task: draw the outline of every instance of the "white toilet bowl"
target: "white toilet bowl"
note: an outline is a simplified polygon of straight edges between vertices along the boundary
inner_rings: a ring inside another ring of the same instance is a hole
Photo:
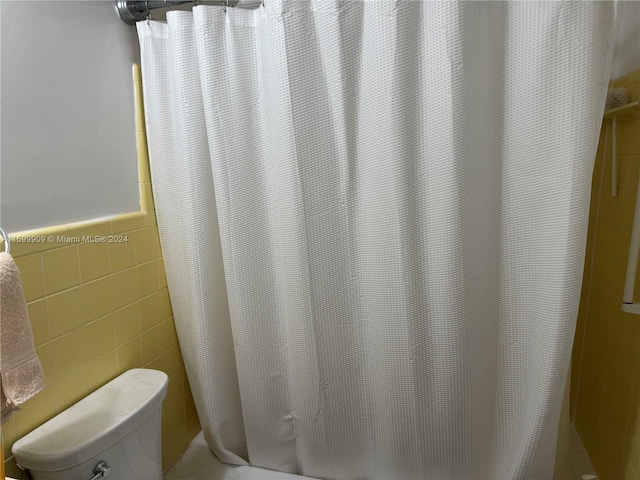
[[[168,378],[164,372],[146,369],[133,369],[124,373],[28,434],[13,445],[12,450],[18,464],[29,472],[33,480],[86,480],[107,477],[111,480],[162,480],[161,421],[161,406],[167,390]]]

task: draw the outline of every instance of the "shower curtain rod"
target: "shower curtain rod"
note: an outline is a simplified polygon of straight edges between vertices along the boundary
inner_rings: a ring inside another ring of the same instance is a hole
[[[147,19],[153,9],[166,8],[170,8],[188,3],[217,6],[242,6],[246,3],[253,7],[256,6],[255,2],[247,2],[240,0],[145,0],[115,0],[115,8],[121,20],[128,24],[132,25],[139,21]]]

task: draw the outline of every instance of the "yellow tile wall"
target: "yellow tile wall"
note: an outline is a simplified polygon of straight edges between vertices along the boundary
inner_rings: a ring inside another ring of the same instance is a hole
[[[184,367],[175,329],[161,254],[150,180],[144,119],[142,108],[140,70],[134,65],[134,76],[141,211],[78,223],[12,234],[12,253],[20,269],[38,355],[44,367],[46,389],[31,400],[2,427],[7,474],[20,478],[10,447],[19,438],[128,369],[140,367],[162,370],[169,375],[168,393],[163,405],[162,428],[163,466],[165,470],[175,461],[200,428]],[[82,236],[106,236],[107,240],[94,243],[83,241]],[[26,243],[27,239],[43,241]]]
[[[600,480],[640,480],[640,316],[625,313],[620,309],[640,167],[640,110],[635,113],[618,117],[618,197],[610,197],[611,173],[611,135],[608,146],[604,152],[605,132],[611,120],[603,124],[594,171],[585,272],[573,356],[573,375],[571,389],[574,422]],[[633,101],[640,99],[640,69],[612,82],[613,86],[627,88]],[[640,274],[636,284],[635,300],[640,302]]]

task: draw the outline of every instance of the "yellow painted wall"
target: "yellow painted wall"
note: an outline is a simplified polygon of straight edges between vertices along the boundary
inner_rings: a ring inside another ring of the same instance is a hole
[[[640,316],[625,313],[620,310],[634,210],[640,163],[640,110],[632,115],[618,117],[618,197],[611,197],[611,136],[608,150],[604,152],[605,134],[609,120],[603,124],[594,173],[584,280],[573,357],[572,393],[575,425],[600,479],[640,480]],[[627,87],[632,101],[640,99],[640,69],[613,82],[613,86]],[[640,302],[640,276],[637,277],[635,300]]]
[[[36,350],[44,368],[46,388],[31,400],[2,427],[7,474],[19,477],[10,449],[16,440],[128,369],[140,367],[162,370],[169,375],[168,393],[163,405],[162,430],[163,454],[163,468],[170,466],[200,429],[189,387],[175,330],[160,247],[150,181],[145,131],[140,98],[141,84],[139,69],[135,65],[134,72],[137,100],[138,167],[140,187],[141,211],[102,219],[12,234],[12,253],[21,272],[23,287],[33,328]],[[82,240],[82,236],[107,237],[93,244]],[[25,243],[29,239],[42,239],[36,243]]]

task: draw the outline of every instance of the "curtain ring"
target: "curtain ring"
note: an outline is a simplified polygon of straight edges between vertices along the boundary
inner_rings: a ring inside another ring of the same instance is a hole
[[[152,15],[151,10],[149,7],[149,0],[145,0],[144,2],[146,14],[146,18],[147,22],[152,21],[150,20],[155,20]]]
[[[165,6],[169,11],[173,11],[172,6],[169,2],[169,0],[164,0]]]

